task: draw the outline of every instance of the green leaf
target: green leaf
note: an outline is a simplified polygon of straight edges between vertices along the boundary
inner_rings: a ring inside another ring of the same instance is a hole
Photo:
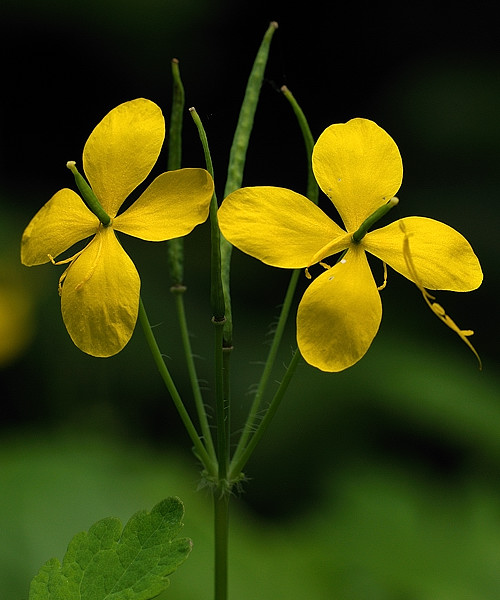
[[[168,575],[174,572],[181,563],[185,561],[192,548],[192,541],[186,538],[174,539],[182,527],[184,508],[179,498],[167,498],[152,508],[151,512],[141,511],[132,516],[123,529],[120,520],[110,517],[98,521],[86,532],[79,533],[71,540],[62,564],[54,558],[45,563],[31,583],[29,600],[151,600],[169,586]]]

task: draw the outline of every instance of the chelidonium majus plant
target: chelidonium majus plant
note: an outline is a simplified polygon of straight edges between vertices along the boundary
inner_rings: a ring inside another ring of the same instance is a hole
[[[366,353],[378,331],[382,316],[381,290],[387,285],[388,266],[413,283],[433,312],[465,342],[481,362],[469,339],[472,331],[460,329],[428,290],[472,291],[482,283],[481,266],[468,241],[452,227],[427,217],[403,217],[389,224],[378,225],[398,202],[403,173],[402,160],[397,144],[384,129],[370,119],[358,118],[327,126],[315,142],[298,103],[286,87],[282,90],[295,112],[309,154],[307,196],[288,189],[268,186],[241,188],[245,158],[271,41],[277,25],[271,22],[253,65],[234,137],[222,203],[217,201],[209,142],[196,109],[189,109],[205,152],[205,165],[181,169],[181,144],[184,97],[178,61],[172,61],[173,95],[169,134],[167,170],[155,178],[126,210],[119,211],[129,194],[147,179],[158,159],[166,137],[165,121],[161,108],[151,100],[140,98],[124,102],[111,110],[93,130],[84,146],[82,162],[68,161],[79,193],[69,188],[60,189],[34,216],[22,236],[21,259],[25,265],[65,265],[58,284],[63,322],[74,344],[87,354],[103,358],[118,354],[128,343],[139,319],[157,368],[191,440],[196,458],[201,464],[203,482],[211,487],[214,510],[214,598],[227,599],[228,507],[236,487],[244,480],[244,467],[274,417],[300,359],[324,372],[338,372],[354,366]],[[167,577],[189,556],[191,541],[177,537],[184,509],[178,499],[169,498],[147,512],[135,514],[122,531],[118,521],[107,518],[73,539],[61,565],[55,558],[44,565],[31,584],[30,600],[80,598],[153,598],[168,585]],[[244,427],[236,439],[231,424],[231,386],[233,325],[230,294],[230,262],[233,246],[268,265],[292,271],[275,332]],[[188,404],[179,392],[160,350],[141,298],[141,279],[132,259],[121,244],[127,235],[149,241],[168,241],[170,276],[194,401]],[[197,376],[185,308],[183,238],[205,220],[210,219],[211,288],[210,293],[214,343],[215,422],[211,426]],[[270,376],[293,304],[294,293],[300,276],[311,280],[299,303],[296,318],[297,345],[278,386],[266,404]],[[318,205],[319,189],[334,206],[344,226],[339,226]],[[384,281],[376,282],[367,259],[367,253],[383,262]],[[72,253],[72,246],[86,240],[84,248]],[[94,560],[103,547],[107,548],[104,559]]]

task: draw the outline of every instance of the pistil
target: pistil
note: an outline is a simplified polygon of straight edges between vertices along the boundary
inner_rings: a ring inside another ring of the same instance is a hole
[[[355,243],[359,243],[373,225],[391,210],[393,207],[397,205],[399,201],[397,197],[393,197],[387,202],[378,209],[370,216],[364,221],[358,229],[352,236],[352,241]]]
[[[84,200],[89,208],[98,218],[104,227],[108,227],[112,221],[111,217],[106,213],[90,186],[82,175],[77,170],[75,161],[68,161],[66,167],[70,169],[74,176],[76,184]]]

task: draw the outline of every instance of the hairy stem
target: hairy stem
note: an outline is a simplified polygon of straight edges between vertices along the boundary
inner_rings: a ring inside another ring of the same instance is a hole
[[[292,274],[287,290],[276,329],[268,355],[251,408],[233,458],[233,463],[237,464],[242,454],[255,427],[264,394],[268,384],[285,328],[299,276],[301,270],[295,270]]]
[[[237,460],[233,460],[229,473],[229,478],[234,479],[239,478],[241,472],[258,444],[267,430],[271,422],[279,407],[281,402],[295,371],[295,369],[301,357],[299,350],[297,348],[294,353],[291,361],[277,391],[272,400],[266,412],[264,417],[258,426],[250,441]]]
[[[173,286],[171,289],[175,297],[175,301],[185,358],[199,422],[204,442],[211,459],[215,462],[216,456],[212,436],[202,395],[193,356],[186,316],[183,295],[186,288],[183,286]]]
[[[227,600],[228,596],[228,548],[229,516],[229,504],[230,494],[217,488],[214,488],[213,496],[214,512],[214,528],[215,550],[215,563],[214,596],[214,600]]]
[[[152,329],[141,298],[140,298],[139,309],[139,319],[155,363],[169,393],[179,414],[185,428],[194,446],[195,453],[205,468],[208,474],[215,476],[216,472],[215,464],[207,452],[185,407],[181,397],[167,368]]]

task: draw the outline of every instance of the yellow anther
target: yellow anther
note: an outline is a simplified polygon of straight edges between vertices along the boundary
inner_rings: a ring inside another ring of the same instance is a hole
[[[383,290],[386,286],[387,285],[387,281],[388,275],[387,266],[385,262],[383,262],[384,275],[384,279],[383,283],[379,286],[377,288],[378,292],[379,291]]]
[[[442,317],[446,315],[446,313],[443,307],[437,303],[435,303],[435,302],[431,304],[431,308],[436,315],[440,317]]]

